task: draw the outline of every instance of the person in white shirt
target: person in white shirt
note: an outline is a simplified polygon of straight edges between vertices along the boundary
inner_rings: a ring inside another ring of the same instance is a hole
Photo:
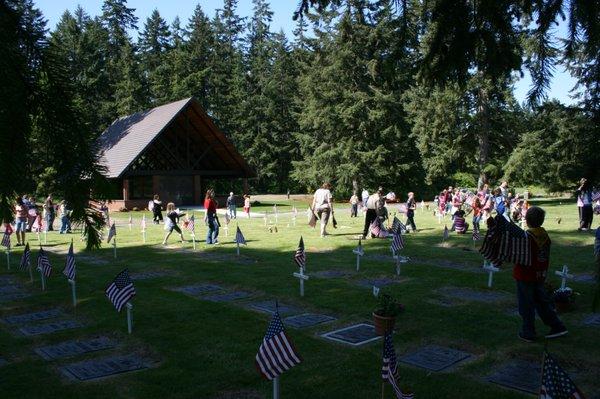
[[[330,215],[333,212],[332,199],[330,188],[331,187],[329,183],[324,183],[320,189],[316,190],[314,195],[312,204],[312,208],[317,214],[321,221],[320,237],[323,237],[328,234],[326,231],[326,227],[328,223]]]

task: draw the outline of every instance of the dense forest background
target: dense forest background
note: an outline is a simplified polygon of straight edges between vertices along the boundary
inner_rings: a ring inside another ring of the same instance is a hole
[[[115,118],[191,96],[197,97],[259,175],[251,184],[252,192],[304,192],[329,179],[339,196],[346,196],[354,189],[380,186],[399,191],[411,190],[429,194],[448,184],[473,187],[479,182],[509,179],[512,185],[538,185],[552,191],[571,190],[582,175],[598,183],[600,175],[600,2],[596,0],[501,0],[489,1],[463,0],[304,0],[299,3],[293,38],[271,30],[272,13],[267,0],[253,0],[253,16],[244,19],[237,14],[237,0],[225,0],[216,14],[207,16],[199,4],[188,21],[165,21],[157,9],[144,21],[139,21],[125,0],[105,0],[101,15],[90,16],[83,7],[65,12],[55,29],[49,31],[43,16],[32,0],[0,0],[2,47],[0,82],[2,86],[0,160],[3,172],[0,205],[4,211],[15,192],[51,192],[83,202],[91,185],[98,194],[103,183],[94,140]],[[565,67],[578,80],[576,107],[546,100],[545,92],[557,67]],[[525,69],[531,73],[533,82],[527,104],[518,104],[513,95],[513,83]],[[565,18],[570,36],[556,38],[556,24]]]

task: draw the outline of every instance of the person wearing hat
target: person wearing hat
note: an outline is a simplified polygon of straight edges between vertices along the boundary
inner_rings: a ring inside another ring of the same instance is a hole
[[[330,189],[331,188],[330,184],[326,182],[315,192],[313,197],[312,208],[320,219],[321,223],[320,234],[321,237],[328,235],[326,229],[329,219],[329,218],[333,211],[332,201],[332,197]]]

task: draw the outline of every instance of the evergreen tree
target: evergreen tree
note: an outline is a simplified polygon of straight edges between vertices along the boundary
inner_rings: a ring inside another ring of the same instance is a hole
[[[141,56],[140,68],[145,74],[149,92],[151,107],[168,102],[171,98],[170,70],[166,62],[167,54],[171,47],[171,33],[166,22],[160,15],[157,9],[154,9],[151,15],[147,20],[144,26],[144,30],[140,34],[138,46]]]

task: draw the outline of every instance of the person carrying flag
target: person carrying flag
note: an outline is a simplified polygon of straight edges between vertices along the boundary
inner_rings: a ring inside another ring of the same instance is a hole
[[[517,287],[518,311],[522,319],[522,327],[517,336],[527,342],[532,342],[536,339],[535,324],[535,318],[536,312],[544,323],[552,329],[545,337],[549,339],[566,335],[568,331],[558,316],[552,304],[552,300],[544,288],[544,284],[548,271],[551,240],[542,225],[545,218],[545,212],[541,207],[533,206],[527,212],[525,218],[528,228],[529,243],[531,254],[531,266],[515,263],[513,271],[513,277],[516,281]]]

